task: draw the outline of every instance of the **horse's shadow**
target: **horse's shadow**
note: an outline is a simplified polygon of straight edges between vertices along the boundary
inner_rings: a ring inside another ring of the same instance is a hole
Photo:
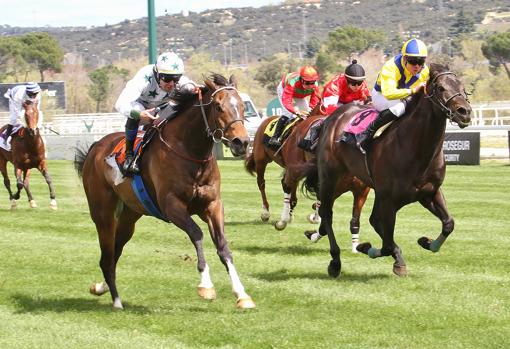
[[[276,271],[253,274],[251,276],[260,280],[271,282],[279,282],[294,279],[321,280],[330,280],[340,282],[365,283],[377,280],[383,280],[392,277],[392,275],[380,273],[376,274],[354,274],[344,273],[341,277],[335,278],[330,277],[326,272],[290,272],[284,268]]]
[[[277,254],[282,255],[280,254],[299,255],[311,255],[318,254],[322,255],[324,251],[316,249],[299,246],[276,247],[260,246],[236,246],[235,249],[244,251],[253,254],[267,253],[268,254]]]
[[[254,219],[256,220],[237,221],[225,221],[224,223],[226,227],[229,226],[233,226],[252,225],[266,225],[269,223],[265,222],[264,222],[259,219]]]
[[[46,312],[62,313],[67,312],[80,312],[84,313],[89,312],[108,311],[112,311],[111,303],[101,303],[98,298],[86,298],[82,297],[72,298],[54,298],[34,297],[30,295],[17,293],[11,297],[17,309],[16,314]],[[144,314],[152,313],[147,307],[130,304],[127,301],[125,304],[130,312]]]

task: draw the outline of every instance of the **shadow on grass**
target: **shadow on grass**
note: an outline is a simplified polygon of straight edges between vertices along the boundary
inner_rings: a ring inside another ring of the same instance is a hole
[[[343,274],[337,278],[330,277],[325,268],[324,273],[316,272],[290,272],[284,268],[276,271],[253,274],[250,276],[268,282],[276,282],[285,281],[293,279],[322,280],[328,280],[357,283],[364,283],[376,280],[386,280],[394,276],[391,274]]]
[[[236,221],[225,221],[225,225],[226,227],[231,226],[253,225],[266,225],[269,223],[261,221],[260,219],[255,219],[257,220]]]
[[[12,296],[13,302],[18,309],[15,313],[26,313],[49,312],[59,313],[70,312],[91,312],[106,311],[111,312],[113,309],[111,301],[108,304],[100,303],[98,298],[54,298],[34,297],[30,295],[20,294],[19,293]],[[145,314],[151,313],[151,310],[143,306],[133,305],[127,302],[124,302],[125,311],[129,312]]]
[[[280,254],[299,255],[307,255],[324,254],[324,251],[308,247],[300,246],[275,247],[264,246],[236,246],[234,250],[241,250],[253,254],[267,253],[268,254],[277,254],[282,255]]]

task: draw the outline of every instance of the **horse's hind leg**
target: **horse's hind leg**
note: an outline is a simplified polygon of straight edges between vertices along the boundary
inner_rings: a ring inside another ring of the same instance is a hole
[[[6,188],[9,194],[9,199],[15,206],[15,200],[14,202],[13,194],[11,190],[10,181],[7,170],[7,164],[6,160],[2,157],[1,159],[0,157],[0,171],[3,177],[4,181],[4,185]]]
[[[50,195],[50,208],[54,210],[57,210],[57,204],[55,192],[52,183],[52,179],[45,165],[43,165],[39,170],[43,176],[48,186]]]
[[[20,193],[24,186],[22,176],[22,170],[15,167],[14,168],[14,174],[16,179],[17,189],[16,193],[13,195],[13,199],[16,200],[20,199]]]
[[[246,292],[242,283],[241,282],[233,262],[231,251],[229,250],[227,241],[224,232],[224,223],[223,204],[219,199],[210,203],[205,213],[200,215],[201,219],[205,221],[208,225],[211,237],[216,247],[218,256],[226,268],[231,280],[232,286],[232,290],[237,299],[236,307],[243,309],[256,308],[255,304],[250,296]]]
[[[447,209],[445,199],[443,194],[440,189],[435,192],[434,196],[430,197],[420,200],[420,203],[432,213],[441,220],[442,226],[442,230],[436,241],[424,236],[418,240],[419,245],[428,250],[434,252],[438,252],[442,245],[449,235],[454,229],[454,219],[450,215]]]

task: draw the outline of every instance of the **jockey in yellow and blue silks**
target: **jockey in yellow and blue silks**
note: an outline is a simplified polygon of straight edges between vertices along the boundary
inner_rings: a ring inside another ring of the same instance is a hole
[[[374,108],[381,112],[379,115],[369,126],[365,131],[356,136],[357,145],[363,152],[365,147],[371,140],[377,129],[403,115],[406,110],[406,105],[405,98],[420,91],[426,84],[429,78],[429,69],[425,62],[427,55],[427,46],[420,40],[413,38],[404,43],[401,54],[397,55],[386,62],[379,73],[374,87],[372,91],[372,101]]]

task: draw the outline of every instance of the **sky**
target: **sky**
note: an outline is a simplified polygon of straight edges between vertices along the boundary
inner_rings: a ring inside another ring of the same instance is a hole
[[[6,25],[22,27],[39,27],[50,26],[54,27],[67,26],[102,26],[106,24],[115,24],[127,19],[135,19],[147,16],[147,0],[14,0],[0,0],[0,25]],[[199,12],[209,9],[213,9],[233,7],[256,7],[279,4],[282,0],[154,0],[156,16],[161,16],[167,13],[170,14],[179,13],[184,10]]]

